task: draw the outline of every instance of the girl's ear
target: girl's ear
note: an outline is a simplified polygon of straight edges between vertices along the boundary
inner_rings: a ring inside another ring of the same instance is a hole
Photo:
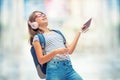
[[[31,28],[35,30],[38,29],[38,23],[36,22],[32,22],[28,21],[28,23],[31,27]]]

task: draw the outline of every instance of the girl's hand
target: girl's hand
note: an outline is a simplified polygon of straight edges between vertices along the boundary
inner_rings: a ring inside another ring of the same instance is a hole
[[[84,25],[84,26],[80,28],[80,33],[83,33],[84,31],[84,33],[88,31],[90,29],[86,28],[86,25]]]
[[[59,54],[63,54],[68,52],[68,48],[58,48],[57,50],[56,48],[56,53]]]

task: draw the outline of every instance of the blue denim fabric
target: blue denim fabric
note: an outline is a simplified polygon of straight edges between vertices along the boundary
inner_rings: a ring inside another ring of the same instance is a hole
[[[51,60],[51,61],[47,63],[46,79],[47,80],[83,80],[77,72],[76,74],[76,72],[73,68],[71,64],[71,61],[69,60],[65,60],[59,61],[61,60],[53,60],[55,59]]]

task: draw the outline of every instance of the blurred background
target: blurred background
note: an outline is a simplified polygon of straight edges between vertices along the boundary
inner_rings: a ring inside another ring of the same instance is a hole
[[[78,73],[82,76],[84,80],[120,80],[120,0],[0,0],[0,80],[41,80],[38,76],[36,70],[30,51],[29,36],[27,26],[27,21],[29,16],[33,11],[38,10],[43,12],[46,13],[47,17],[48,17],[49,23],[48,27],[54,29],[58,29],[62,31],[66,38],[69,43],[73,40],[76,33],[88,19],[92,17],[92,22],[88,32],[82,34],[80,38],[76,48],[74,52],[71,56],[71,58],[73,66]]]

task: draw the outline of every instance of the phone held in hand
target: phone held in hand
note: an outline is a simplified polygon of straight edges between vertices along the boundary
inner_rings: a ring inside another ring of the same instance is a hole
[[[84,31],[89,27],[90,27],[91,22],[92,18],[91,18],[83,25],[82,30]]]

